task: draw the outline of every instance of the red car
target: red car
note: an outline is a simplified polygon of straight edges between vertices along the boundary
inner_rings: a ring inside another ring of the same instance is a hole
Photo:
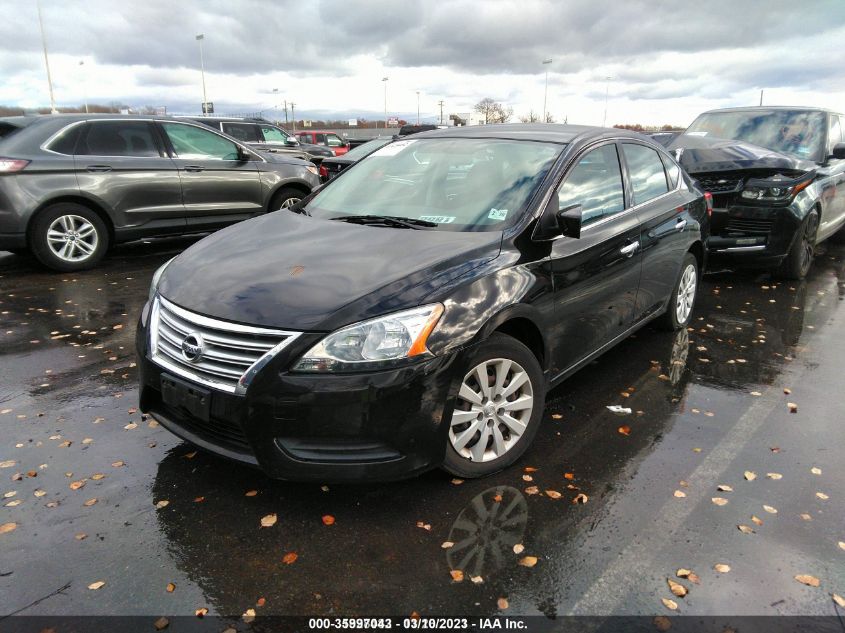
[[[335,133],[327,131],[308,131],[296,132],[301,143],[313,144],[326,146],[333,151],[335,156],[340,156],[346,153],[349,149],[349,143]]]

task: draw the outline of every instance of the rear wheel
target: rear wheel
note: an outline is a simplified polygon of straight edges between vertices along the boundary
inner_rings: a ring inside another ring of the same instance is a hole
[[[469,369],[461,381],[449,428],[444,469],[453,474],[463,477],[481,477],[505,468],[521,456],[533,440],[541,420],[545,394],[545,386],[542,371],[534,354],[523,344],[509,336],[494,333],[491,337],[476,347],[471,353],[468,364]]]
[[[87,207],[74,203],[57,203],[46,208],[35,217],[30,237],[30,245],[33,253],[42,264],[54,270],[65,272],[81,270],[92,267],[100,261],[107,251],[109,243],[109,234],[105,224],[98,214]]]
[[[699,275],[698,262],[694,255],[688,252],[684,257],[679,275],[670,298],[666,313],[664,314],[660,323],[663,328],[669,330],[675,330],[686,327],[690,321],[697,294]]]
[[[813,210],[807,216],[799,229],[798,235],[786,257],[776,272],[777,276],[785,279],[798,280],[803,279],[809,271],[814,257],[819,218],[817,211]]]
[[[301,191],[292,187],[283,187],[272,197],[269,209],[270,211],[274,211],[288,209],[301,201],[304,195]]]

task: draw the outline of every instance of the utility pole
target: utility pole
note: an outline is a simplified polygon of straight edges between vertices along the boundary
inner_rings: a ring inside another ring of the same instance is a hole
[[[761,89],[760,94],[760,98],[759,105],[762,106],[763,102],[763,93],[764,93],[763,89]]]
[[[552,63],[552,58],[547,58],[542,61],[542,65],[546,66],[545,77],[544,101],[543,110],[543,123],[547,122],[547,114],[546,116],[547,108],[547,100],[548,78],[548,65]]]
[[[51,114],[57,114],[58,112],[56,108],[48,56],[46,38],[43,23],[40,2],[36,3],[42,42],[46,70],[48,83],[51,106]]]
[[[207,102],[206,86],[204,74],[204,67],[203,46],[204,34],[198,34],[195,38],[199,43],[201,67],[201,71],[203,94],[203,101],[201,109],[203,115],[207,115]]]
[[[417,107],[418,105],[417,112],[417,126],[421,125],[420,124],[420,91],[416,91],[417,99]]]
[[[87,115],[89,112],[88,102],[87,95],[87,89],[85,77],[82,77],[82,81],[84,104],[84,108]],[[81,69],[84,65],[84,60],[80,60],[79,65]],[[83,71],[84,73],[84,68]]]
[[[614,77],[609,76],[605,78],[606,82],[606,90],[605,103],[603,121],[602,127],[605,127],[606,123],[607,112],[608,98],[609,85],[609,81],[613,79]]]
[[[292,100],[290,103],[291,110],[292,128],[292,132],[296,132],[296,123],[294,111],[295,104]]]
[[[286,128],[288,124],[288,107],[286,99],[284,102],[285,120]]]
[[[382,80],[384,84],[384,120],[385,130],[388,126],[387,117],[387,82],[389,78],[385,76]]]
[[[443,125],[443,112],[444,100],[439,100],[438,104],[440,108],[440,125]]]

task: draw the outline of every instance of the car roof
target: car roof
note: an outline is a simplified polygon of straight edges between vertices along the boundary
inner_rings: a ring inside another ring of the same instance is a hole
[[[726,108],[714,109],[703,112],[702,114],[718,113],[723,112],[753,112],[757,111],[761,112],[776,111],[797,111],[820,112],[827,112],[840,114],[826,108],[807,106],[788,106],[780,105],[778,106],[743,106]]]
[[[616,138],[621,137],[642,140],[651,140],[639,133],[619,128],[606,128],[594,126],[575,125],[567,124],[519,123],[521,124],[498,124],[452,127],[422,132],[413,135],[415,139],[422,138],[478,138],[533,141],[550,142],[564,144],[568,144],[581,137],[610,138]]]

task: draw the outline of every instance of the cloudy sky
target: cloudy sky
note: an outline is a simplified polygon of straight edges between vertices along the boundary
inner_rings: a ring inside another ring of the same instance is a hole
[[[705,108],[757,104],[763,88],[765,104],[815,105],[845,110],[845,0],[715,0],[694,3],[658,0],[387,0],[166,0],[119,2],[112,0],[41,0],[56,102],[59,106],[118,101],[135,106],[165,106],[173,113],[197,113],[202,99],[198,34],[203,32],[207,93],[218,113],[257,112],[282,118],[282,100],[297,102],[297,117],[382,117],[386,76],[388,113],[415,120],[419,90],[422,119],[433,120],[439,112],[437,101],[445,100],[445,113],[469,111],[474,103],[488,96],[512,106],[516,116],[543,109],[545,73],[548,68],[548,110],[559,122],[602,124],[607,90],[607,123],[687,124]],[[30,107],[50,105],[35,0],[0,0],[0,104]]]

